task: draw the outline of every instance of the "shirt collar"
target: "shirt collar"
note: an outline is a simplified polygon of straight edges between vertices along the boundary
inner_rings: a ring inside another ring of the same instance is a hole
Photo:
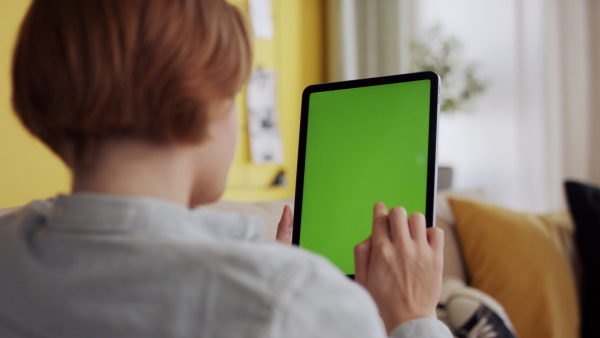
[[[256,218],[241,215],[220,212],[201,207],[190,210],[182,206],[163,200],[151,198],[135,198],[89,193],[77,193],[69,195],[59,195],[52,201],[52,205],[47,214],[47,228],[62,231],[90,232],[101,233],[117,233],[128,235],[188,239],[200,237],[211,237],[216,239],[249,240],[255,240],[261,238],[262,232],[262,222]]]

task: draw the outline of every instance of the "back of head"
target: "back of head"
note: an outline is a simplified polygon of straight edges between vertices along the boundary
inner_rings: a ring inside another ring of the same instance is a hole
[[[160,143],[201,142],[206,135],[206,127],[214,106],[234,96],[248,76],[251,59],[251,46],[245,21],[237,9],[223,0],[34,0],[22,25],[14,54],[13,73],[13,106],[23,124],[54,151],[64,158],[66,149],[74,148],[76,160],[80,160],[93,144],[109,138],[138,138]]]

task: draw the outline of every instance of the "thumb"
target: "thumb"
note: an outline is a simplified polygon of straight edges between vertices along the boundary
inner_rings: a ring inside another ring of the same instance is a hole
[[[355,246],[354,250],[355,264],[355,281],[359,284],[366,288],[367,284],[369,266],[369,262],[371,257],[372,241],[371,236],[364,241]]]
[[[283,210],[282,216],[277,228],[276,239],[279,242],[286,245],[291,245],[292,234],[293,222],[293,216],[290,206],[286,205]]]

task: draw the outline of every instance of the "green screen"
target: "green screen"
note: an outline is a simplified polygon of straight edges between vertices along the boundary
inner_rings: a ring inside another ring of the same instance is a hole
[[[370,235],[372,223],[372,210],[375,203],[382,200],[388,208],[396,206],[404,206],[409,214],[416,211],[425,213],[426,201],[429,128],[430,80],[417,81],[312,93],[309,100],[304,180],[301,221],[300,246],[328,258],[346,274],[354,274],[353,247]]]

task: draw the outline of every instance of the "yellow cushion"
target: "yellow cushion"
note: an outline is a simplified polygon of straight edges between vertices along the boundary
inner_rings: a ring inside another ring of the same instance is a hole
[[[568,249],[564,237],[565,231],[572,231],[572,225],[565,221],[557,222],[555,217],[541,216],[515,212],[507,209],[487,204],[451,198],[450,202],[456,219],[456,229],[463,252],[471,286],[489,294],[503,305],[520,338],[539,337],[558,337],[565,338],[578,337],[579,317],[575,279],[568,257]]]

